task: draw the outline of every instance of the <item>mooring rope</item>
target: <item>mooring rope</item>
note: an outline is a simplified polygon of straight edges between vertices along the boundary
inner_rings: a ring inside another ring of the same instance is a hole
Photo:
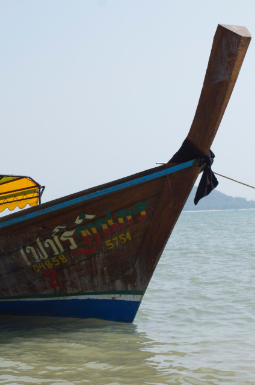
[[[239,181],[233,179],[228,177],[224,176],[221,174],[214,172],[214,174],[215,174],[222,177],[230,180],[243,185],[251,188],[255,189],[255,187],[249,185]],[[162,165],[167,163],[165,162],[158,162],[155,164],[158,164]]]
[[[235,182],[246,186],[251,188],[255,189],[255,187],[249,185],[233,179],[222,175],[215,172],[213,173],[215,174],[222,177],[230,180]]]

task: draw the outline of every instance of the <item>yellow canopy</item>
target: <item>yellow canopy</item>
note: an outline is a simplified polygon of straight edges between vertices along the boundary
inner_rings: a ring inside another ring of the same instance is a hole
[[[0,212],[4,211],[7,207],[11,211],[17,207],[22,209],[28,204],[31,206],[35,206],[41,203],[40,200],[44,188],[34,181],[32,178],[23,176],[8,176],[0,175]]]

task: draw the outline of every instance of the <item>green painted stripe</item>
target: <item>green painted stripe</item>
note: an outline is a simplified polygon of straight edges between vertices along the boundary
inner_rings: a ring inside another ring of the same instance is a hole
[[[76,293],[56,294],[39,294],[31,295],[15,296],[1,297],[0,300],[16,299],[37,298],[46,298],[59,297],[78,296],[82,296],[89,295],[87,296],[96,295],[124,295],[143,295],[143,291],[106,291],[104,292],[94,292]]]
[[[0,179],[0,184],[8,182],[16,179],[20,179],[20,177],[4,177]]]
[[[20,196],[26,196],[30,194],[37,193],[37,190],[36,189],[32,189],[30,190],[26,190],[19,192],[11,194],[6,195],[4,196],[0,196],[0,200],[8,199]],[[11,203],[12,201],[11,202],[7,202],[7,203]]]

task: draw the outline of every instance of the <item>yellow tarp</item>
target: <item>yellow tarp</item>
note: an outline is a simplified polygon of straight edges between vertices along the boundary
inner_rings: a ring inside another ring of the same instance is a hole
[[[7,207],[11,211],[17,207],[22,209],[28,204],[31,206],[36,206],[39,202],[40,186],[35,182],[28,177],[10,176],[0,176],[0,212],[4,211]]]

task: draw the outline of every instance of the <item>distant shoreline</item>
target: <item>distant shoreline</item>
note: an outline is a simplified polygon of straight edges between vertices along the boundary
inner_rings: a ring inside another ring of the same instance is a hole
[[[232,197],[225,194],[214,189],[210,194],[199,201],[197,206],[194,205],[194,200],[196,193],[196,188],[193,187],[191,192],[183,209],[183,211],[191,212],[194,211],[223,211],[230,210],[251,209],[255,209],[255,201],[253,200],[248,201],[244,198],[238,197]]]

